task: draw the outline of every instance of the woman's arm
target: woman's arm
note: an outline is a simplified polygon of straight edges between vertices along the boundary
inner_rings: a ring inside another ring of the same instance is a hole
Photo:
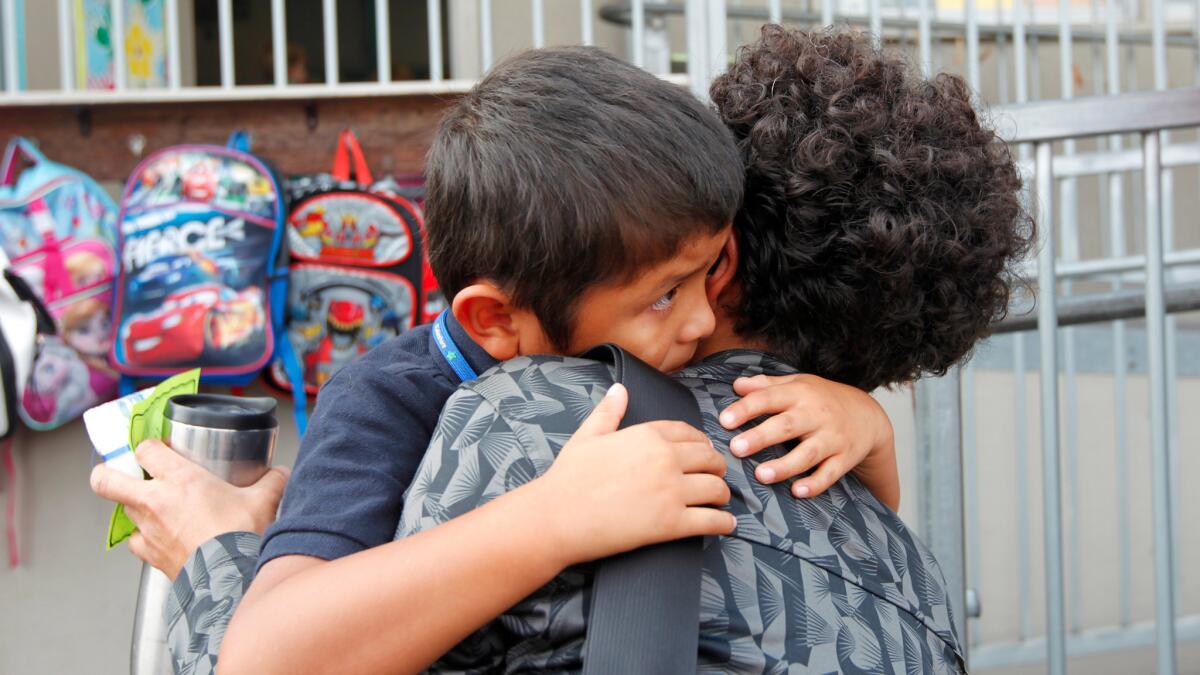
[[[244,673],[325,673],[410,672],[422,669],[478,628],[553,578],[567,566],[652,543],[701,534],[728,534],[736,524],[731,514],[698,505],[726,503],[730,494],[722,479],[725,464],[702,433],[680,422],[654,422],[615,432],[627,400],[623,387],[615,385],[543,476],[447,523],[378,547],[299,572],[261,592],[252,585],[230,626],[220,655],[221,675]],[[464,450],[448,438],[445,446],[429,451],[455,453]],[[426,460],[416,480],[428,479]]]

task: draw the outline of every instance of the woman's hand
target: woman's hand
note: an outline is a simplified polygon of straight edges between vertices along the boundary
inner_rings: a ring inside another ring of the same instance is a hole
[[[194,550],[202,543],[219,534],[235,531],[250,531],[260,533],[273,521],[290,471],[284,467],[271,468],[255,485],[244,488],[235,487],[178,454],[158,440],[146,440],[135,449],[138,462],[155,480],[137,480],[101,464],[94,467],[90,480],[93,491],[99,496],[125,505],[125,512],[139,528],[129,540],[130,551],[139,558],[162,571],[173,580]]]
[[[811,497],[821,494],[848,472],[853,472],[877,498],[894,510],[899,507],[900,491],[892,425],[881,406],[868,394],[856,388],[812,375],[796,374],[783,376],[760,375],[736,380],[733,390],[743,397],[721,412],[720,422],[726,429],[735,429],[756,418],[768,416],[762,423],[734,437],[729,446],[737,457],[748,457],[767,447],[799,440],[799,444],[783,457],[759,464],[755,475],[762,483],[773,484],[812,472],[794,481],[790,489],[795,497]]]
[[[655,421],[617,430],[629,398],[624,386],[616,383],[565,446],[547,473],[511,494],[525,493],[534,497],[546,533],[555,538],[566,565],[596,559],[647,545],[691,536],[730,534],[736,525],[735,516],[710,506],[727,504],[731,494],[724,480],[725,461],[702,432],[681,421]]]

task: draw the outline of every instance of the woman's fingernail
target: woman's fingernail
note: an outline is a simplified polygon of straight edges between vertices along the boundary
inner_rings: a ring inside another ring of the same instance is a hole
[[[732,514],[729,514],[729,515],[731,519],[733,528],[736,530],[737,524],[737,519],[736,515]]]
[[[605,392],[605,397],[611,396],[618,391],[618,388],[624,388],[620,383],[615,383]]]
[[[728,428],[733,426],[734,417],[732,413],[728,411],[726,411],[720,414],[719,421],[724,427]]]
[[[745,439],[737,438],[731,442],[730,447],[731,450],[735,456],[742,457],[747,452],[749,444]]]
[[[810,490],[808,486],[800,484],[796,484],[793,488],[793,492],[796,497],[805,497],[809,495]]]
[[[760,467],[757,472],[758,477],[761,482],[769,483],[775,480],[776,476],[776,472],[773,468],[767,467]]]

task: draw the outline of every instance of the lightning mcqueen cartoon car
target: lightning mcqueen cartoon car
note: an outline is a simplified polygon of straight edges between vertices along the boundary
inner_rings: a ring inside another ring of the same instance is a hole
[[[219,284],[204,284],[169,294],[159,309],[149,313],[135,315],[122,330],[122,340],[128,364],[149,366],[185,364],[200,358],[207,349],[223,350],[243,343],[265,327],[265,317],[262,307],[262,291],[255,286],[239,292]]]

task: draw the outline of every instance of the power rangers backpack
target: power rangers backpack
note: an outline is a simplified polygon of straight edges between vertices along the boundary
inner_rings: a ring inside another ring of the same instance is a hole
[[[420,210],[395,189],[395,183],[386,179],[375,184],[357,139],[350,130],[340,133],[332,173],[297,178],[288,183],[293,207],[287,222],[289,247],[292,258],[287,309],[287,336],[302,366],[305,389],[314,394],[337,370],[369,349],[425,320],[424,309],[432,278],[428,272],[423,243],[423,223]],[[285,364],[277,360],[270,373],[280,387],[290,388]]]
[[[6,268],[14,288],[24,289],[24,300],[37,306],[39,318],[34,359],[26,380],[20,384],[19,417],[33,429],[51,429],[73,419],[90,407],[116,397],[119,375],[108,365],[107,356],[112,345],[111,308],[116,255],[114,251],[116,206],[106,192],[86,174],[49,160],[28,140],[15,137],[8,145],[0,165],[0,244],[11,265]]]
[[[227,146],[183,145],[165,148],[148,156],[137,166],[124,189],[119,220],[120,269],[116,291],[116,332],[111,359],[119,371],[130,377],[158,379],[196,367],[202,368],[204,382],[245,385],[278,353],[282,362],[294,362],[285,340],[276,340],[282,329],[287,279],[287,260],[283,245],[285,211],[282,190],[273,170],[262,160],[249,152],[248,136],[236,131]],[[303,432],[304,401],[297,401],[297,420]]]

